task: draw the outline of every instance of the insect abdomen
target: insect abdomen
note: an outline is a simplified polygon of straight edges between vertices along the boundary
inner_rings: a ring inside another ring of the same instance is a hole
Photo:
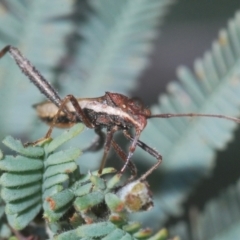
[[[49,125],[53,124],[54,118],[56,115],[57,117],[55,121],[54,126],[60,128],[69,128],[78,122],[76,118],[72,119],[69,118],[66,114],[62,112],[58,115],[57,116],[58,109],[55,105],[50,102],[45,102],[35,105],[34,106],[37,112],[39,118],[47,124]]]

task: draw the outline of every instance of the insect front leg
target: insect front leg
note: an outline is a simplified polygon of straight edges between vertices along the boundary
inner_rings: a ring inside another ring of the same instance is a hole
[[[70,124],[76,122],[76,117],[82,122],[89,128],[93,128],[95,127],[94,124],[92,124],[88,117],[84,112],[78,103],[77,99],[72,95],[67,95],[62,101],[60,106],[57,112],[52,121],[48,131],[46,134],[45,138],[50,138],[52,132],[55,125],[57,124],[58,118],[63,110],[65,114],[67,114],[70,121],[69,125]],[[75,110],[74,114],[68,111],[67,107],[66,109],[66,104],[70,101],[73,106]]]
[[[162,157],[157,151],[150,147],[142,141],[138,140],[137,143],[137,145],[154,157],[157,159],[157,163],[152,166],[148,171],[141,176],[139,180],[142,181],[144,181],[154,170],[158,168],[162,161]],[[132,141],[134,141],[135,137],[134,139],[125,129],[123,132],[125,137],[129,140]]]
[[[98,172],[100,174],[101,174],[104,167],[106,163],[107,156],[110,150],[111,145],[113,138],[114,133],[119,129],[117,127],[113,127],[108,129],[107,130],[106,140],[105,143],[104,148],[104,152],[101,162]]]
[[[125,162],[127,161],[127,155],[125,153],[117,143],[113,140],[112,141],[112,145],[115,151],[121,159]],[[127,183],[131,181],[136,178],[137,174],[137,169],[134,163],[130,161],[129,160],[128,166],[131,172],[131,176],[130,177],[127,181]]]
[[[138,143],[139,137],[140,137],[141,131],[137,130],[136,129],[136,133],[134,138],[132,138],[132,142],[129,148],[129,150],[127,158],[125,163],[120,172],[123,173],[128,165],[133,154],[135,150]],[[122,131],[124,132],[127,130]]]
[[[101,174],[104,167],[105,166],[107,157],[111,147],[112,145],[115,151],[121,159],[125,162],[126,166],[130,168],[131,174],[130,179],[129,177],[128,182],[135,178],[137,174],[137,170],[135,165],[129,160],[128,162],[127,160],[127,156],[117,143],[113,140],[113,136],[116,131],[118,131],[118,127],[116,126],[107,130],[107,133],[104,148],[104,152],[99,169],[98,173]],[[123,173],[123,171],[120,171],[120,173]]]

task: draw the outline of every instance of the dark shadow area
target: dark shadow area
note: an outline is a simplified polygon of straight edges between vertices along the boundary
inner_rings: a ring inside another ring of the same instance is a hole
[[[150,57],[151,63],[141,76],[137,89],[134,90],[131,95],[140,97],[149,106],[157,102],[160,94],[166,91],[167,82],[177,79],[176,74],[177,67],[181,65],[185,65],[193,69],[193,63],[196,58],[202,57],[205,51],[210,50],[211,46],[213,40],[217,39],[219,30],[227,27],[227,21],[232,18],[238,9],[240,9],[240,1],[236,0],[230,1],[225,0],[213,1],[203,0],[199,1],[184,0],[178,1],[169,9],[169,12],[159,28],[160,32],[158,37],[155,41],[155,47],[153,52]]]

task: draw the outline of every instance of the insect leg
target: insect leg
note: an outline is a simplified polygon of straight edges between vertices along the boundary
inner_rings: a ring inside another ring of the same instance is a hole
[[[120,172],[123,173],[128,165],[133,154],[135,150],[138,143],[139,138],[141,133],[141,131],[136,131],[135,137],[133,139],[132,137],[132,142],[129,148],[129,150],[127,158],[125,163]],[[127,130],[122,131],[124,132]]]
[[[112,145],[115,151],[121,159],[122,159],[125,163],[127,159],[127,155],[125,153],[120,147],[113,139],[112,141]],[[134,163],[130,161],[129,160],[128,166],[131,172],[131,175],[127,182],[129,182],[133,180],[137,175],[137,169]]]
[[[8,51],[10,54],[14,59],[17,64],[24,74],[29,78],[31,82],[33,82],[40,91],[52,102],[57,106],[60,107],[62,102],[62,101],[58,94],[55,90],[50,84],[40,73],[30,62],[29,60],[24,57],[18,49],[12,46],[9,45],[5,47],[0,51],[0,58],[2,58]]]
[[[53,129],[57,122],[59,116],[64,109],[66,109],[67,110],[67,114],[72,122],[74,122],[76,121],[76,117],[82,122],[89,128],[94,128],[94,126],[90,121],[88,117],[84,112],[78,103],[77,99],[72,95],[67,95],[62,101],[60,106],[56,114],[53,119],[53,120],[45,137],[48,138],[50,137]],[[73,106],[75,110],[74,114],[69,112],[65,107],[66,107],[66,104],[70,101]]]
[[[113,134],[119,129],[116,127],[112,127],[114,128],[107,129],[106,141],[105,142],[104,148],[104,152],[101,162],[98,172],[100,174],[101,174],[104,167],[106,163],[106,159],[109,152],[110,151],[111,143],[113,139]]]
[[[159,165],[160,165],[162,161],[162,157],[157,151],[150,147],[142,141],[138,140],[137,143],[137,145],[154,157],[157,159],[157,163],[152,166],[148,171],[141,176],[139,180],[142,181],[144,181],[148,176],[149,175],[156,169],[157,169]],[[130,140],[133,141],[134,141],[134,139],[126,130],[124,131],[123,132],[125,137]]]

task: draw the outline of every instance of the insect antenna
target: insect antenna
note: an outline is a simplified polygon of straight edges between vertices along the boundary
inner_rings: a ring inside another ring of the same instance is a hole
[[[148,117],[149,118],[166,118],[183,117],[201,117],[218,118],[225,119],[236,122],[236,123],[240,123],[240,119],[238,118],[228,116],[224,115],[210,114],[191,113],[175,114],[170,113],[167,113],[163,114],[154,114]]]

